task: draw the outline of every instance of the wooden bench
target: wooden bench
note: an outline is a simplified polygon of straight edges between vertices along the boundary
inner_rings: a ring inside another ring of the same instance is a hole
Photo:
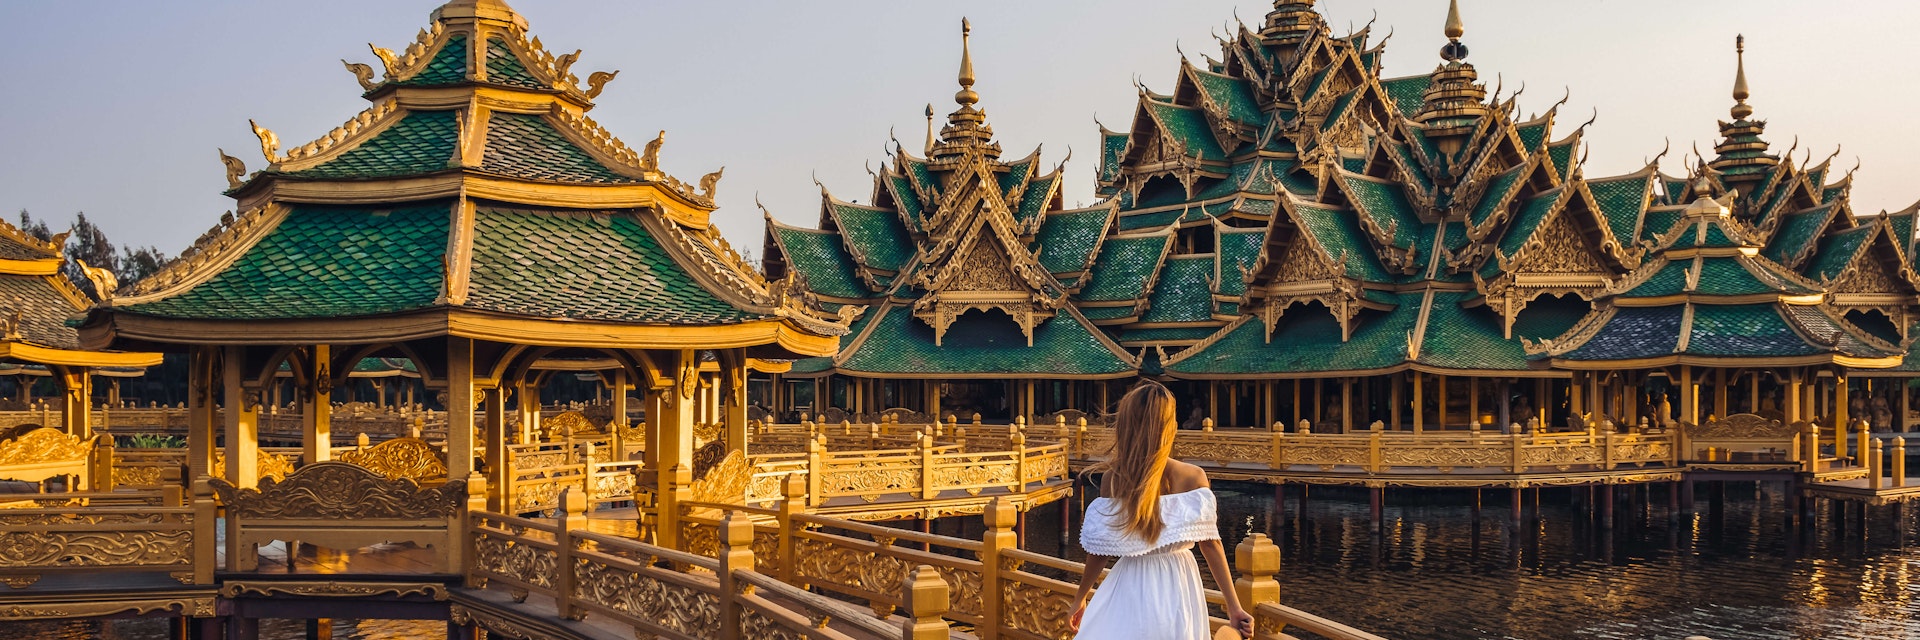
[[[449,558],[455,539],[467,494],[466,480],[451,480],[429,489],[410,479],[394,479],[355,464],[331,461],[307,465],[280,479],[264,478],[258,488],[238,488],[220,478],[210,480],[214,491],[226,507],[228,520],[229,571],[254,571],[258,565],[258,545],[273,541],[296,541],[337,549],[352,549],[388,542],[410,542],[435,549],[435,571],[443,574],[450,570]]]

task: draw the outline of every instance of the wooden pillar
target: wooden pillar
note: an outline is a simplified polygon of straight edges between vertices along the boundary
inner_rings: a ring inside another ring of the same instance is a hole
[[[721,385],[715,396],[722,399],[722,413],[724,421],[724,435],[728,451],[745,451],[748,443],[747,426],[747,383],[748,379],[747,358],[744,351],[738,351],[733,357],[720,359],[724,370],[720,372]]]
[[[1291,427],[1298,424],[1302,417],[1302,380],[1298,378],[1293,380],[1292,407],[1292,422],[1287,426]]]
[[[1440,430],[1444,431],[1448,428],[1447,411],[1449,401],[1448,394],[1449,390],[1447,375],[1436,375],[1436,427]]]
[[[1401,404],[1402,395],[1400,382],[1401,374],[1397,373],[1388,375],[1388,381],[1390,386],[1389,411],[1390,428],[1395,431],[1400,430],[1402,409]]]
[[[1682,396],[1680,420],[1684,421],[1690,424],[1698,424],[1696,411],[1697,403],[1697,387],[1694,383],[1693,373],[1690,365],[1682,365],[1679,386]]]
[[[1549,430],[1550,386],[1550,380],[1546,378],[1538,378],[1536,382],[1535,415],[1529,417],[1536,419],[1538,427],[1541,431]]]
[[[1728,391],[1727,368],[1718,368],[1715,373],[1715,410],[1713,415],[1719,418],[1724,418],[1728,415],[1729,395]]]
[[[245,362],[245,347],[227,345],[224,349],[221,374],[223,385],[222,401],[226,460],[225,479],[238,487],[249,488],[257,486],[258,456],[258,423],[255,403],[248,396],[243,383],[246,377]]]
[[[1480,415],[1480,387],[1477,377],[1468,377],[1468,389],[1469,401],[1468,405],[1469,417],[1469,430],[1475,429],[1481,426]]]
[[[1411,404],[1413,432],[1418,435],[1424,432],[1424,409],[1423,405],[1425,398],[1423,391],[1423,374],[1409,370],[1408,374],[1412,380],[1412,400]]]
[[[932,420],[937,422],[941,420],[941,401],[940,382],[935,380],[923,380],[926,412]]]
[[[300,400],[300,405],[303,433],[303,459],[307,464],[331,460],[331,418],[332,362],[330,345],[318,344],[311,348],[311,357],[306,370],[307,379],[295,381],[301,387],[296,395]]]
[[[484,451],[486,466],[489,472],[487,491],[487,509],[497,513],[510,513],[510,495],[511,462],[508,457],[506,446],[507,442],[505,423],[505,386],[496,386],[484,390],[482,399],[483,415]]]
[[[450,480],[467,478],[473,473],[474,429],[474,341],[469,338],[448,338],[448,382],[446,454]]]
[[[1760,398],[1760,392],[1761,372],[1756,369],[1750,373],[1748,412],[1757,414],[1760,410],[1761,405]]]
[[[1323,410],[1324,392],[1324,378],[1315,378],[1313,388],[1314,396],[1312,406],[1312,415],[1311,420],[1316,426],[1326,418]]]
[[[91,412],[92,377],[88,368],[79,366],[53,367],[60,377],[62,387],[63,407],[63,422],[68,433],[84,439],[92,437]]]
[[[186,432],[189,474],[193,478],[211,474],[215,440],[214,392],[211,386],[217,375],[215,367],[220,353],[215,347],[195,345],[189,348],[188,359],[188,402]]]
[[[1844,370],[1836,370],[1832,405],[1837,437],[1843,441],[1850,423],[1849,406],[1849,379]],[[1837,446],[1844,449],[1844,444]]]
[[[656,533],[660,546],[679,550],[679,502],[687,495],[691,478],[693,428],[696,387],[698,383],[699,358],[696,350],[682,349],[669,358],[677,374],[669,387],[661,390],[662,397],[659,424],[657,471],[658,529]]]
[[[1787,388],[1782,409],[1785,420],[1789,424],[1806,419],[1803,412],[1802,401],[1802,371],[1798,369],[1793,369],[1788,372]]]
[[[1499,428],[1504,434],[1512,424],[1510,384],[1508,380],[1503,378],[1496,385],[1496,414]]]
[[[1213,419],[1217,425],[1222,423],[1222,417],[1219,411],[1219,406],[1218,390],[1220,383],[1219,381],[1207,381],[1208,395],[1208,404],[1206,416]]]
[[[1911,409],[1911,397],[1907,378],[1895,378],[1895,391],[1900,395],[1899,408],[1899,416],[1895,423],[1895,429],[1903,433],[1909,430],[1908,422]]]
[[[612,373],[609,398],[611,417],[609,425],[614,449],[614,461],[628,461],[626,434],[628,427],[628,391],[632,385],[625,368],[619,368]],[[776,376],[770,398],[777,410],[780,385]]]
[[[1341,433],[1346,434],[1351,433],[1354,427],[1352,395],[1353,385],[1353,378],[1342,378],[1341,385],[1342,401],[1341,399],[1342,417]]]

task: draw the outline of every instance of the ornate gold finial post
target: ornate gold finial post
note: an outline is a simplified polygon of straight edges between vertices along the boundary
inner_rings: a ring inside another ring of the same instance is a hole
[[[1450,0],[1449,12],[1444,26],[1445,34],[1450,40],[1457,40],[1464,35],[1464,24],[1460,14],[1457,0]]]
[[[1234,568],[1241,575],[1233,584],[1233,592],[1245,610],[1252,614],[1260,603],[1280,603],[1281,587],[1274,577],[1281,568],[1281,551],[1264,533],[1251,533],[1234,548]],[[1277,633],[1280,629],[1268,629],[1267,633]],[[1258,626],[1258,614],[1254,615]]]
[[[926,138],[923,153],[930,156],[936,143],[934,123],[934,111],[932,106],[929,102],[926,107],[925,111],[926,123]]]
[[[962,88],[955,96],[956,102],[963,106],[970,106],[977,103],[979,99],[978,94],[971,89],[976,80],[970,56],[970,21],[963,17],[963,56],[958,77],[958,81]]]
[[[911,620],[903,627],[902,639],[907,640],[943,640],[951,636],[950,627],[943,618],[950,605],[949,585],[934,568],[928,565],[919,565],[904,580],[905,607]]]
[[[1736,36],[1737,71],[1732,96],[1736,101],[1730,112],[1731,116],[1737,120],[1743,120],[1752,115],[1754,109],[1745,102],[1750,94],[1744,70],[1744,34]]]
[[[1016,537],[1013,528],[1018,516],[1014,507],[1005,497],[995,497],[983,510],[984,531],[979,556],[982,566],[982,594],[1003,594],[1001,577],[1004,566],[1000,557],[1003,550],[1017,548]],[[1003,619],[1003,610],[1008,604],[1002,597],[982,597],[982,615],[985,620],[998,622]],[[986,624],[980,630],[981,640],[996,640],[1000,638],[998,624]]]

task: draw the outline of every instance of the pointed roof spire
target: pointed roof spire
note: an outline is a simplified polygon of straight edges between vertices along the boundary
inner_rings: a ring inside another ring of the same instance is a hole
[[[1459,41],[1464,34],[1464,23],[1461,17],[1458,5],[1458,0],[1450,0],[1448,14],[1444,26],[1444,34],[1450,41],[1441,49],[1441,57],[1449,62],[1457,62],[1465,59],[1468,54],[1468,48]]]
[[[970,20],[963,18],[962,32],[963,38],[963,55],[958,77],[958,82],[962,88],[955,96],[956,102],[964,107],[969,107],[978,102],[980,96],[971,89],[976,80],[970,56]]]
[[[936,143],[935,131],[933,122],[934,112],[932,105],[930,103],[926,105],[925,114],[927,123],[926,128],[926,136],[924,148],[924,153],[930,155]]]
[[[1754,109],[1745,102],[1750,94],[1744,68],[1744,34],[1736,36],[1737,70],[1732,96],[1737,102],[1731,110],[1731,116],[1737,120],[1742,120],[1752,115]]]

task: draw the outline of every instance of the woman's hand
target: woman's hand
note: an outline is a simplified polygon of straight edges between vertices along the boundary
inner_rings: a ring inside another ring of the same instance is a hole
[[[1227,612],[1229,624],[1239,632],[1242,638],[1252,638],[1254,629],[1254,622],[1253,617],[1236,603],[1228,608]]]
[[[1071,630],[1077,633],[1080,629],[1082,617],[1086,609],[1086,602],[1083,600],[1078,603],[1069,620],[1070,631]]]

